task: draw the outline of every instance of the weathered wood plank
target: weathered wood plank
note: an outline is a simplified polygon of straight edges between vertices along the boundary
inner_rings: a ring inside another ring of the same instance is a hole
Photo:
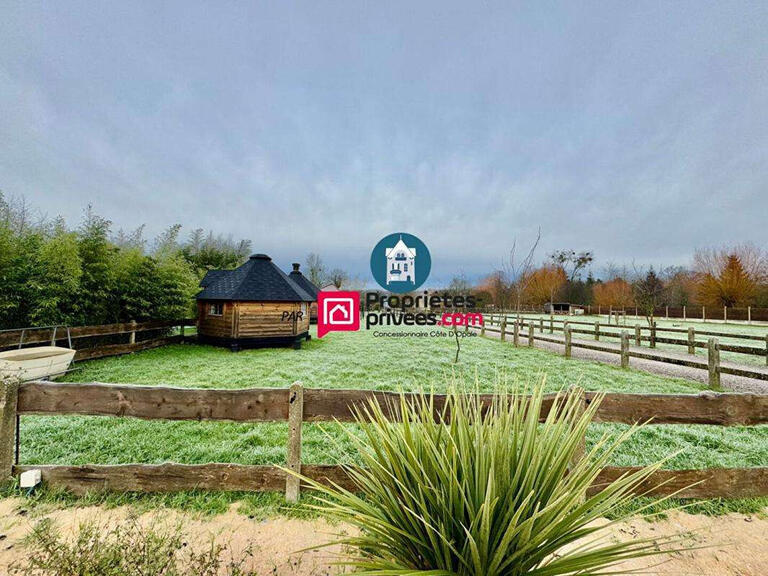
[[[129,322],[112,324],[70,327],[69,336],[73,339],[129,333],[135,331],[139,332],[181,326],[196,326],[196,319],[182,319],[170,321],[150,321],[133,324]],[[53,333],[53,329],[30,329],[24,331],[24,344],[45,343],[50,343]],[[17,346],[21,337],[22,330],[0,331],[0,348],[12,346]],[[67,327],[58,327],[56,331],[56,341],[67,341]]]
[[[289,412],[288,416],[289,436],[287,451],[287,468],[297,474],[301,473],[302,467],[301,457],[303,409],[303,387],[301,383],[297,382],[290,387],[289,394]],[[288,474],[286,478],[285,491],[287,502],[298,502],[300,494],[300,481],[298,477]]]
[[[73,383],[29,382],[20,387],[18,411],[23,414],[69,414],[123,416],[147,419],[190,420],[279,421],[288,418],[288,389],[277,389],[209,390],[92,383]]]
[[[696,395],[650,394],[628,394],[612,393],[606,394],[596,414],[595,422],[612,422],[629,424],[651,420],[655,424],[701,424],[730,426],[768,424],[768,395],[740,394],[720,394],[712,392],[704,392]],[[596,393],[587,393],[587,401],[591,402]]]
[[[135,417],[149,419],[194,420],[273,421],[287,419],[289,390],[285,389],[242,389],[238,390],[196,389],[91,383],[28,382],[20,386],[18,409],[21,414],[79,414]],[[630,423],[652,420],[655,424],[757,425],[768,423],[768,395],[736,394],[721,394],[706,392],[696,395],[607,393],[596,415],[596,421]],[[365,407],[374,397],[391,417],[397,415],[398,393],[382,391],[317,389],[304,388],[303,421],[353,421],[353,407]],[[446,395],[434,395],[435,410],[441,410],[445,403]],[[550,396],[545,401],[542,418],[549,412],[554,397]],[[597,393],[591,392],[586,395],[588,402],[592,402]],[[483,395],[484,403],[490,403],[493,395]]]
[[[688,470],[658,470],[645,482],[639,486],[635,493],[660,496],[673,494],[681,490],[677,498],[747,498],[768,496],[768,468],[724,468],[720,469]],[[642,469],[638,467],[610,467],[603,469],[588,492],[592,495],[624,475]]]
[[[65,488],[76,494],[103,491],[134,492],[175,492],[184,490],[265,491],[279,492],[284,490],[286,473],[278,467],[223,464],[184,465],[168,463],[157,465],[53,466],[14,466],[15,475],[31,469],[41,469],[44,482],[53,487]],[[657,495],[668,495],[683,489],[678,498],[740,498],[768,496],[768,468],[725,468],[698,470],[662,470],[653,474],[635,493],[641,494],[648,491]],[[348,489],[356,488],[343,466],[304,465],[302,469],[304,475],[323,484],[334,482]],[[641,469],[637,467],[607,467],[601,472],[589,492],[593,494],[623,475]]]
[[[168,337],[144,341],[133,344],[119,344],[102,346],[94,348],[89,348],[77,350],[75,357],[75,361],[81,361],[127,354],[155,348],[171,344],[182,342],[182,335]]]
[[[0,380],[0,487],[12,478],[13,468],[15,460],[17,408],[18,390],[19,385],[18,382],[6,380]]]

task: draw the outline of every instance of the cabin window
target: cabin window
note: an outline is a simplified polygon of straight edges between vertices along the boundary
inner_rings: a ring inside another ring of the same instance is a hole
[[[211,303],[209,309],[209,315],[212,316],[222,316],[223,314],[223,310],[224,306],[223,303]]]

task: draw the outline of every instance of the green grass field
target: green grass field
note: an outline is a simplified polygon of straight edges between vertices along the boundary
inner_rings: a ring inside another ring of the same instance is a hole
[[[287,348],[252,350],[233,353],[225,349],[189,344],[170,346],[121,357],[86,362],[64,380],[214,388],[285,387],[300,379],[306,387],[444,391],[452,380],[492,391],[499,381],[508,385],[530,383],[545,376],[550,391],[578,384],[589,390],[670,393],[695,393],[703,388],[697,383],[563,357],[546,351],[526,348],[476,336],[462,338],[460,361],[454,365],[455,343],[452,338],[375,338],[372,331],[334,333],[320,340],[314,338],[298,351]],[[184,463],[229,462],[249,464],[282,464],[285,460],[287,423],[178,422],[148,421],[122,418],[66,416],[26,416],[21,419],[21,464],[98,464],[179,462]],[[768,427],[648,426],[620,451],[613,464],[639,466],[680,451],[667,465],[672,468],[768,466]],[[334,424],[308,424],[304,426],[303,461],[309,463],[355,462],[355,453]],[[164,496],[167,502],[228,502],[233,496],[197,495],[191,498]],[[597,424],[591,428],[587,444],[593,444],[603,432],[615,433],[621,425]],[[249,502],[273,502],[269,496],[248,496]],[[329,442],[328,433],[339,443]]]

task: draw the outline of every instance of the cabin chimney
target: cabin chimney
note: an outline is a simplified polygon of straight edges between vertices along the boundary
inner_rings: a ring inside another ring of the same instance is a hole
[[[300,264],[298,263],[294,263],[292,264],[293,268],[294,273],[295,272],[299,272]]]

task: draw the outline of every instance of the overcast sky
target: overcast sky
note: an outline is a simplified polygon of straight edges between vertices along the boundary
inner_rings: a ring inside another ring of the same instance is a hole
[[[150,235],[175,222],[252,239],[254,251],[270,253],[283,266],[315,250],[330,264],[367,276],[369,251],[383,235],[400,230],[418,235],[432,251],[433,282],[461,271],[472,277],[496,267],[516,237],[525,244],[542,228],[541,257],[554,248],[593,249],[600,267],[608,261],[647,264],[688,263],[694,247],[746,241],[768,246],[768,2],[563,2],[243,2],[15,2],[0,0],[0,189],[75,225],[89,202],[120,229],[146,224]]]

